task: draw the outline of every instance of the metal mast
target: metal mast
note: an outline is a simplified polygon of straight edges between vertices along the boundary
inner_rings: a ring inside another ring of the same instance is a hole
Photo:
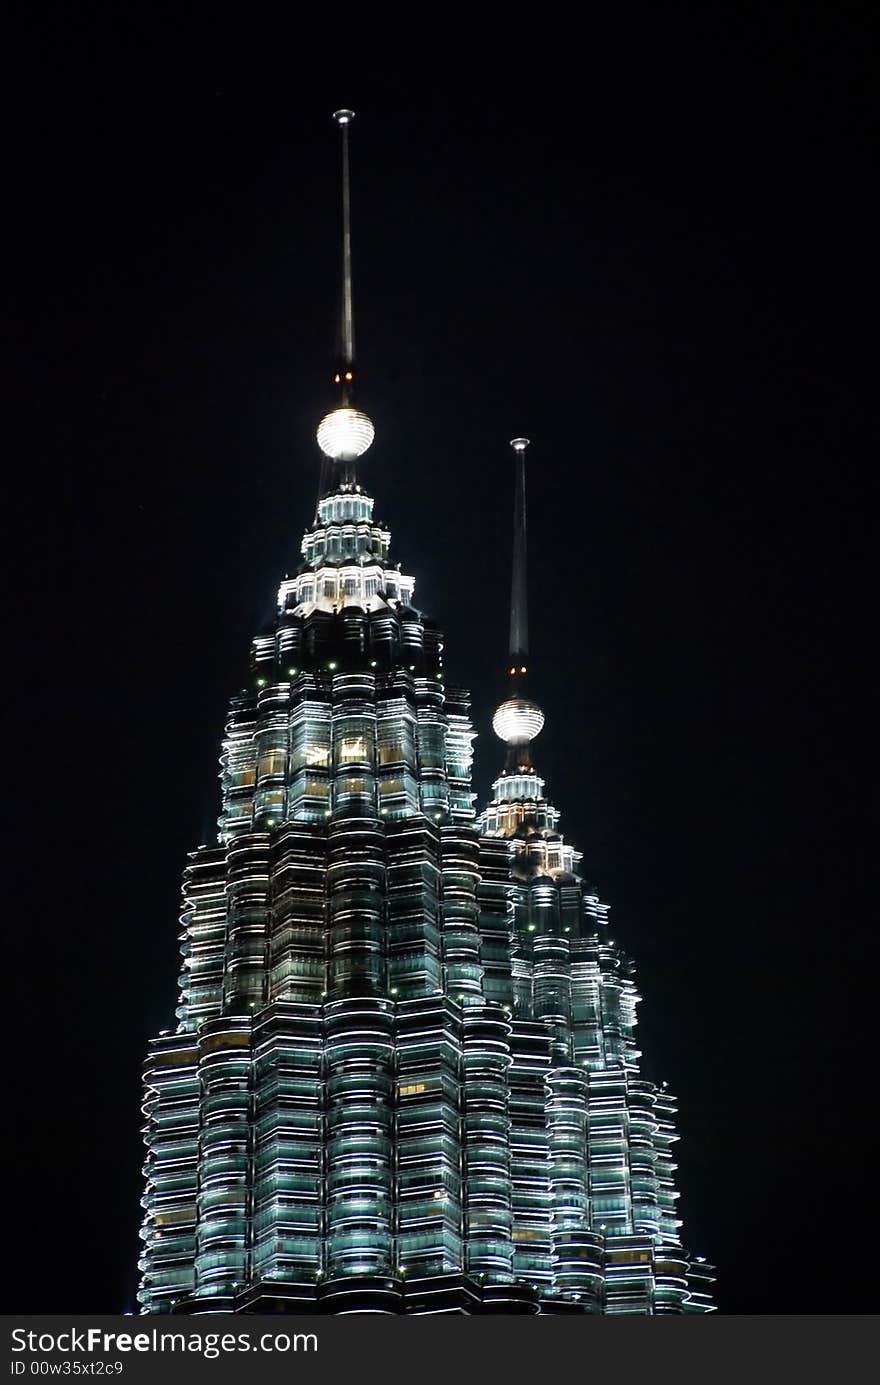
[[[336,390],[335,408],[321,420],[317,433],[317,440],[323,456],[318,501],[338,486],[353,488],[357,486],[356,461],[373,443],[374,429],[371,419],[354,407],[354,337],[352,279],[349,156],[348,128],[354,117],[354,111],[342,109],[334,112],[333,119],[341,131],[342,217],[342,275],[338,351],[334,379]]]
[[[335,381],[341,386],[341,401],[345,406],[351,402],[354,368],[354,333],[351,244],[350,180],[349,157],[349,126],[354,117],[354,112],[345,108],[334,112],[333,119],[341,130],[342,222],[342,273],[339,342],[339,358]]]
[[[510,445],[515,453],[516,476],[515,493],[509,650],[511,675],[525,673],[527,668],[528,646],[527,551],[526,497],[525,490],[525,454],[530,440],[520,437],[512,440]]]

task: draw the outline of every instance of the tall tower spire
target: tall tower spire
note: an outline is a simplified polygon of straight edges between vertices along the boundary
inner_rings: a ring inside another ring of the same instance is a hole
[[[516,468],[514,519],[509,652],[512,675],[517,668],[520,673],[526,672],[528,651],[527,562],[527,536],[525,480],[525,455],[530,440],[520,437],[512,440],[510,445],[515,452]]]
[[[342,212],[342,270],[339,348],[340,353],[337,374],[343,402],[349,403],[352,392],[354,369],[354,331],[352,285],[349,149],[349,126],[354,117],[354,111],[342,109],[334,113],[333,118],[341,132]]]
[[[354,329],[352,283],[349,146],[349,128],[355,113],[347,108],[334,112],[333,118],[341,133],[342,213],[342,273],[338,352],[333,379],[338,406],[323,417],[317,431],[317,440],[322,453],[334,466],[322,466],[321,495],[338,488],[353,489],[356,484],[356,462],[367,450],[373,441],[375,430],[368,416],[354,407],[355,366],[354,361]]]
[[[544,725],[544,714],[535,702],[522,695],[523,679],[528,670],[527,565],[525,455],[529,440],[522,436],[512,440],[510,445],[514,451],[516,470],[514,512],[514,526],[508,674],[511,680],[511,696],[497,709],[493,718],[493,731],[509,746],[505,774],[532,768],[530,745]]]

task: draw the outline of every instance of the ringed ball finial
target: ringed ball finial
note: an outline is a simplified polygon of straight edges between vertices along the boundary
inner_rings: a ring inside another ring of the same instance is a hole
[[[348,109],[341,109],[334,112],[332,118],[339,126],[343,127],[348,125],[355,118],[355,112]]]
[[[539,706],[530,699],[515,697],[503,703],[496,711],[493,718],[493,730],[498,737],[509,745],[522,746],[529,744],[540,732],[544,724],[544,715]]]
[[[522,437],[511,439],[510,445],[516,453],[520,453],[524,452],[530,443],[529,439]]]
[[[322,418],[317,431],[317,440],[322,453],[335,460],[354,459],[363,455],[372,444],[375,434],[373,423],[366,414],[351,407],[342,407],[329,413]]]

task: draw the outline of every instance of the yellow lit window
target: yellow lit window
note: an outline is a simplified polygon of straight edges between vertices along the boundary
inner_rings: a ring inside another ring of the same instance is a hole
[[[248,768],[234,769],[229,769],[229,783],[230,787],[249,787],[254,784],[256,776],[255,768],[252,766]]]
[[[196,1221],[196,1209],[194,1205],[190,1205],[155,1216],[155,1226],[161,1226],[174,1225]]]
[[[286,754],[283,749],[272,749],[263,754],[260,761],[260,772],[261,776],[283,773],[285,768]]]
[[[366,743],[364,737],[342,738],[339,756],[340,763],[356,761],[362,761],[366,759]]]
[[[365,779],[361,778],[347,778],[340,781],[340,791],[344,793],[353,794],[363,794],[367,792],[367,787]]]

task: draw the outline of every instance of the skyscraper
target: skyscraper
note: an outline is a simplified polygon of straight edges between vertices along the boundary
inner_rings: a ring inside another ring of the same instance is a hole
[[[677,1313],[708,1311],[709,1270],[681,1250],[673,1185],[674,1104],[667,1091],[641,1079],[633,1034],[637,999],[630,961],[608,934],[607,909],[577,870],[581,857],[563,838],[530,749],[545,720],[528,688],[524,439],[515,439],[516,508],[508,696],[493,722],[508,751],[491,800],[477,819],[471,782],[473,732],[467,694],[446,681],[441,631],[414,604],[414,579],[402,571],[362,479],[374,425],[356,405],[348,162],[350,111],[339,111],[343,187],[342,292],[334,406],[317,427],[322,466],[317,507],[302,542],[302,563],[281,582],[274,625],[253,641],[251,681],[231,702],[221,754],[222,807],[217,844],[193,851],[184,876],[178,1026],[153,1040],[145,1068],[146,1166],[140,1300],[142,1312]]]

